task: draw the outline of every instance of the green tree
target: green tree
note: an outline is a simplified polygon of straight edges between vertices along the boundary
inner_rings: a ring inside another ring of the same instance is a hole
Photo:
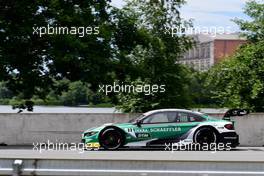
[[[111,71],[111,42],[112,38],[111,31],[111,19],[109,16],[111,12],[108,0],[92,1],[75,0],[71,1],[58,0],[52,1],[30,1],[2,0],[0,6],[0,80],[5,80],[9,88],[13,91],[15,95],[21,94],[24,99],[29,99],[34,95],[38,95],[43,100],[56,80],[66,78],[72,81],[82,80],[91,83],[91,88],[97,89],[99,83],[108,81],[108,72]],[[82,38],[77,35],[46,35],[40,36],[34,33],[33,28],[48,26],[53,27],[93,27],[91,28],[99,27],[99,35],[86,35]]]
[[[2,82],[0,82],[0,99],[7,99],[12,98],[13,94],[6,86],[6,83]]]
[[[164,31],[171,27],[178,27],[190,24],[180,18],[179,8],[185,2],[181,0],[152,0],[148,1],[136,0],[131,1],[121,10],[111,7],[108,0],[92,1],[75,0],[71,1],[60,0],[48,1],[27,1],[5,0],[0,3],[0,80],[6,81],[8,89],[21,99],[28,99],[35,97],[42,99],[48,98],[54,101],[58,98],[50,98],[63,93],[66,101],[71,102],[77,102],[72,98],[65,98],[74,95],[61,87],[55,82],[65,79],[75,82],[80,81],[90,85],[90,89],[94,92],[98,89],[98,84],[112,83],[114,79],[121,81],[127,81],[129,76],[133,82],[138,79],[150,84],[166,84],[166,94],[156,94],[151,97],[138,95],[139,100],[145,104],[155,102],[152,108],[163,107],[186,107],[190,101],[188,94],[189,70],[174,62],[191,46],[192,42],[186,35],[178,35],[172,36]],[[45,35],[41,37],[33,33],[33,27],[48,27],[54,27],[99,27],[100,31],[99,35],[89,35],[82,37],[75,35]],[[116,96],[112,95],[113,102],[117,102]]]
[[[33,34],[32,26],[42,26],[46,24],[45,18],[42,13],[37,13],[40,5],[39,1],[32,2],[28,1],[3,0],[0,4],[0,76],[0,80],[4,80],[7,82],[7,86],[16,94],[23,93],[25,98],[30,98],[33,92],[37,91],[36,87],[41,87],[45,89],[49,83],[49,79],[45,72],[43,65],[45,59],[41,56],[44,56],[48,45],[48,41],[46,37],[41,38]]]
[[[89,102],[89,96],[91,93],[91,92],[88,85],[87,84],[83,84],[81,81],[77,81],[69,84],[69,86],[68,91],[62,92],[62,94],[60,97],[61,102],[65,105],[69,106],[78,105],[82,105],[86,104],[86,106]]]
[[[253,1],[249,1],[245,9],[245,13],[253,19],[251,21],[247,21],[236,19],[235,21],[239,24],[241,28],[244,32],[244,35],[248,37],[248,43],[239,48],[234,56],[224,61],[210,70],[208,79],[207,83],[214,87],[212,90],[215,96],[221,101],[223,106],[238,107],[250,108],[256,111],[264,111],[264,94],[263,90],[264,86],[264,37],[263,33],[264,29],[264,4]]]
[[[191,79],[189,87],[189,92],[191,96],[192,102],[192,107],[197,107],[195,108],[202,107],[218,107],[218,102],[219,100],[215,98],[211,98],[215,95],[210,91],[214,89],[213,88],[209,83],[207,86],[206,81],[206,80],[208,76],[208,72],[201,72],[193,70],[192,69]]]
[[[137,69],[139,74],[138,77],[142,83],[163,85],[167,88],[165,93],[160,92],[151,95],[137,94],[132,93],[128,94],[124,93],[119,96],[119,102],[118,107],[126,111],[131,112],[135,111],[140,112],[155,108],[184,107],[189,106],[191,101],[188,92],[188,86],[190,79],[190,74],[188,69],[181,65],[176,63],[177,59],[182,56],[183,52],[189,49],[192,45],[193,41],[185,35],[172,35],[166,31],[169,28],[173,28],[190,25],[188,22],[184,21],[180,18],[179,8],[184,2],[179,0],[177,1],[173,0],[169,1],[149,1],[135,0],[128,2],[127,6],[123,9],[124,13],[129,15],[135,22],[137,27],[137,30],[144,38],[146,45],[142,44],[138,44],[128,53],[124,55]],[[132,84],[136,83],[137,79],[132,80]],[[131,77],[127,76],[129,81]]]

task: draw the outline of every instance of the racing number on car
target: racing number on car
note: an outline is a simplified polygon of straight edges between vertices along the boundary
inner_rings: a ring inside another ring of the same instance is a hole
[[[137,138],[150,138],[150,134],[149,134],[147,129],[139,129],[127,128],[126,131],[131,135]]]
[[[133,129],[131,128],[127,128],[127,132],[133,132]]]

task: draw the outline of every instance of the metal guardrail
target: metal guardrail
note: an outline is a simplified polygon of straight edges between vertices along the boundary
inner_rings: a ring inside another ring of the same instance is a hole
[[[10,175],[14,176],[31,175],[49,176],[50,175],[54,176],[79,175],[86,176],[84,175],[97,176],[149,176],[147,175],[156,176],[169,176],[176,175],[183,176],[187,175],[192,176],[234,176],[234,175],[238,176],[243,175],[247,176],[260,175],[264,175],[264,163],[260,162],[216,162],[210,161],[206,162],[178,161],[122,161],[114,160],[110,161],[74,160],[48,160],[50,159],[40,160],[20,160],[22,159],[12,160],[7,159],[3,160],[0,160],[0,175]]]

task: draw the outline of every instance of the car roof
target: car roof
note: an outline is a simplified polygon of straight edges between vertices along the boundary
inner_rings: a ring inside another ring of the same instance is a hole
[[[175,112],[183,112],[194,113],[202,115],[202,113],[195,111],[188,110],[184,109],[158,109],[156,110],[152,110],[145,113],[143,115],[147,116],[148,115],[159,112],[170,112],[168,111]]]

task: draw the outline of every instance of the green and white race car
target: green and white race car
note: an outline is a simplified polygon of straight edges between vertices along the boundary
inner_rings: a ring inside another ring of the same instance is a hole
[[[239,109],[232,109],[226,112],[224,118],[225,120],[214,118],[205,114],[182,109],[161,109],[147,112],[135,119],[127,123],[119,123],[105,124],[99,127],[92,128],[85,131],[82,135],[82,141],[86,146],[88,148],[102,148],[110,150],[114,150],[122,147],[137,146],[148,147],[163,146],[167,143],[174,143],[195,144],[228,143],[231,147],[235,147],[239,145],[239,137],[235,131],[233,122],[229,121],[231,116],[241,116],[249,113],[245,110]]]

